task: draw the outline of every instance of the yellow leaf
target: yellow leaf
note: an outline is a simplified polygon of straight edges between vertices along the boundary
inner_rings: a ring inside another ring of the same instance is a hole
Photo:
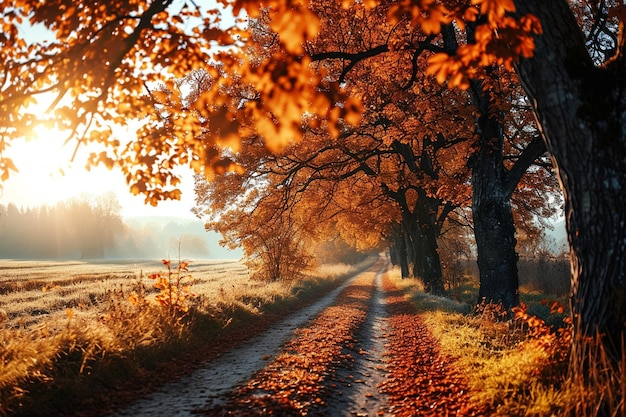
[[[132,292],[129,296],[128,300],[130,303],[134,305],[138,305],[139,301],[139,298],[136,292]]]

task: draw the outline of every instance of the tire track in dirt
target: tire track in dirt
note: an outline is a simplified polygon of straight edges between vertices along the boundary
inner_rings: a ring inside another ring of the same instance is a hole
[[[330,306],[341,292],[353,282],[360,274],[356,274],[313,305],[306,307],[274,325],[263,334],[250,339],[244,344],[225,353],[189,375],[167,384],[160,389],[138,400],[123,410],[111,415],[111,417],[153,417],[157,416],[178,417],[188,417],[198,415],[193,411],[222,404],[233,389],[247,380],[258,370],[263,368],[279,351],[282,345],[293,335],[294,331]]]
[[[381,289],[382,281],[382,274],[388,269],[386,264],[377,273],[371,303],[365,320],[355,337],[355,344],[345,349],[346,359],[335,371],[332,382],[328,387],[329,395],[325,398],[327,405],[324,411],[327,416],[356,417],[391,416],[387,396],[380,391],[379,385],[387,379],[387,373],[384,357],[386,336],[389,332],[386,313],[384,295]]]
[[[375,417],[454,416],[463,417],[491,415],[491,411],[487,405],[473,403],[463,376],[455,369],[454,359],[441,354],[438,343],[421,316],[407,299],[405,293],[393,285],[386,274],[387,260],[381,259],[370,271],[358,274],[306,312],[279,323],[261,336],[250,340],[246,345],[229,352],[190,376],[169,385],[115,416],[213,416],[258,417],[269,415],[284,416]]]

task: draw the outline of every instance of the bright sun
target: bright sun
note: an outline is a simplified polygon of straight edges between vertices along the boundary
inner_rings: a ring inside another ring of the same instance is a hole
[[[25,141],[21,140],[12,142],[6,154],[12,159],[19,171],[11,176],[4,186],[12,189],[16,187],[21,201],[29,201],[28,205],[35,201],[51,204],[85,193],[98,194],[101,188],[105,188],[111,178],[106,169],[96,168],[89,172],[84,168],[85,162],[86,150],[80,148],[75,162],[71,161],[74,150],[74,143],[64,144],[67,134],[54,129],[48,129],[39,125],[35,130],[36,135],[33,139]]]
[[[43,205],[53,205],[59,202],[82,196],[98,196],[112,191],[117,195],[122,207],[122,213],[125,217],[146,216],[172,216],[194,218],[190,211],[193,206],[193,178],[191,172],[183,177],[183,201],[173,201],[161,202],[158,208],[145,205],[142,196],[132,196],[120,170],[109,170],[102,166],[94,167],[87,171],[85,166],[90,149],[83,146],[79,147],[75,161],[71,161],[76,142],[72,141],[66,144],[67,133],[39,126],[35,130],[36,136],[30,140],[17,140],[12,142],[5,155],[13,160],[19,172],[11,174],[0,190],[0,204],[14,203],[21,207],[37,207]]]

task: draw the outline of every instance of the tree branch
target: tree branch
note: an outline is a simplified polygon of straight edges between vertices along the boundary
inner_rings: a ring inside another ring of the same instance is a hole
[[[530,165],[532,165],[535,160],[547,151],[546,145],[541,135],[536,135],[519,157],[513,167],[507,172],[506,176],[504,189],[508,196],[510,198],[522,177]]]

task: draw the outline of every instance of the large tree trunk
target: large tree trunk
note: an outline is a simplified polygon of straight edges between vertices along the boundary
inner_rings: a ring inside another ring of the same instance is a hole
[[[403,222],[406,251],[410,266],[410,276],[415,277],[421,277],[422,265],[422,260],[420,257],[421,249],[419,240],[419,232],[417,229],[417,225],[407,208],[407,214],[403,215],[404,220]]]
[[[404,230],[408,238],[407,251],[413,254],[413,276],[419,278],[423,281],[426,292],[431,292],[439,295],[444,293],[443,281],[440,258],[437,249],[437,242],[441,229],[441,225],[453,207],[436,198],[431,197],[423,188],[417,186],[413,187],[403,188],[397,191],[391,191],[385,184],[383,188],[387,194],[399,204],[402,215]],[[420,156],[416,157],[414,150],[408,145],[395,140],[392,146],[403,158],[410,170],[421,177],[427,176],[434,180],[438,178],[438,172],[433,169],[432,156],[438,151],[437,144],[425,137]],[[417,196],[414,204],[410,208],[406,195],[409,190],[416,192]]]
[[[395,233],[393,239],[392,246],[390,250],[391,261],[393,265],[397,265],[400,266],[402,279],[409,278],[409,265],[407,253],[407,249],[405,231],[403,225]]]
[[[437,240],[440,234],[440,227],[438,223],[438,215],[439,208],[442,204],[441,200],[429,196],[424,189],[417,189],[418,195],[414,211],[419,228],[420,236],[420,246],[422,262],[422,269],[421,274],[428,291],[441,296],[445,291],[443,283],[443,278]]]
[[[503,136],[501,126],[498,121],[489,116],[489,107],[487,103],[481,103],[480,107],[481,115],[478,122],[480,135],[478,149],[472,158],[472,209],[480,279],[479,303],[501,303],[507,310],[519,304],[519,283],[514,222],[510,200],[511,196],[506,189],[506,171],[503,164]],[[480,97],[481,101],[487,101],[487,97]]]
[[[565,198],[566,218],[572,269],[571,304],[575,330],[586,336],[603,335],[605,349],[616,362],[621,355],[626,322],[626,65],[623,39],[618,49],[618,56],[602,68],[594,66],[585,47],[584,37],[565,0],[515,0],[516,7],[521,14],[532,13],[540,19],[545,34],[536,37],[536,48],[534,58],[523,59],[517,67],[520,77],[533,104],[548,147],[553,157]]]
[[[439,257],[437,241],[438,233],[434,230],[436,226],[430,226],[430,225],[423,230],[423,245],[422,243],[424,263],[423,279],[428,291],[436,295],[443,295],[445,292],[443,281],[440,257]]]
[[[512,189],[503,161],[503,135],[502,126],[490,105],[490,99],[479,81],[474,80],[471,84],[471,98],[478,114],[476,129],[479,135],[477,148],[471,159],[470,167],[472,171],[472,209],[475,237],[477,248],[480,285],[478,303],[501,303],[507,309],[519,305],[519,278],[517,264],[515,229],[510,200]],[[458,50],[458,45],[454,28],[450,25],[444,28],[442,33],[447,52],[453,54]],[[472,42],[474,35],[474,25],[467,25],[467,40]],[[526,171],[533,158],[523,169],[522,173]],[[516,175],[517,181],[522,175]]]
[[[423,282],[426,292],[440,295],[444,293],[443,282],[440,259],[437,250],[437,240],[438,235],[436,225],[422,225],[416,217],[417,212],[403,214],[404,221],[407,225],[406,230],[409,235],[412,248],[408,251],[413,253],[413,276],[420,279]]]

